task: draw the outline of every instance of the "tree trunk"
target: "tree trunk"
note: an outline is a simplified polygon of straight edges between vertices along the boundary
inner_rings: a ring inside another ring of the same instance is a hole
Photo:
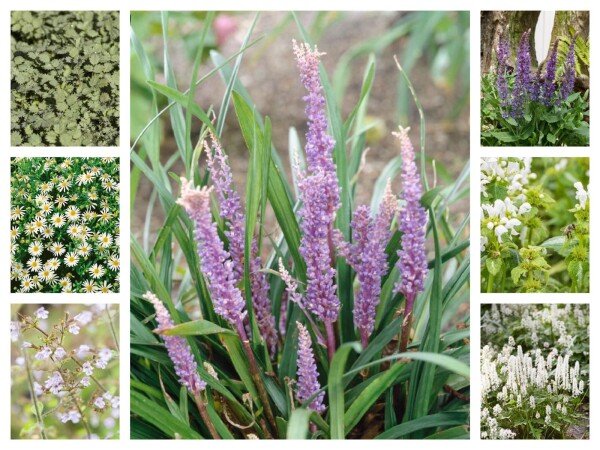
[[[513,62],[523,33],[530,29],[531,33],[529,38],[531,50],[534,48],[534,33],[540,11],[481,11],[481,75],[483,76],[493,70],[496,58],[495,53],[499,42],[501,38],[508,39]],[[534,51],[531,51],[531,58],[533,67],[537,67],[537,59]]]
[[[573,27],[580,35],[585,40],[587,40],[589,36],[589,11],[556,11],[551,36],[551,43],[561,36],[570,37],[569,26]]]

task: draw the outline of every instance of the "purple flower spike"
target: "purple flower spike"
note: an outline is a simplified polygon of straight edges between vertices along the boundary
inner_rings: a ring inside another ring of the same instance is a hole
[[[243,328],[243,320],[247,313],[245,302],[240,291],[235,285],[235,275],[233,271],[233,264],[228,253],[219,238],[216,225],[212,220],[210,208],[210,189],[205,187],[201,189],[194,188],[193,183],[181,178],[182,186],[181,197],[177,202],[185,208],[190,217],[195,223],[194,233],[197,244],[201,270],[205,277],[213,302],[215,312],[236,327],[241,336],[246,337]]]
[[[528,97],[534,93],[535,83],[532,79],[530,70],[531,68],[530,45],[529,40],[530,30],[523,33],[517,53],[517,58],[515,84],[513,94],[513,102],[511,114],[515,118],[521,118],[523,115],[523,108]]]
[[[563,101],[567,99],[573,92],[575,83],[575,52],[574,48],[578,34],[577,32],[570,43],[565,63],[565,67],[563,79],[560,90],[560,96]]]
[[[328,352],[331,359],[335,348],[335,336],[332,324],[337,320],[340,304],[336,294],[335,271],[332,267],[334,261],[333,240],[333,224],[340,201],[340,190],[337,182],[336,167],[333,161],[332,153],[335,142],[327,133],[326,103],[319,75],[319,63],[321,54],[317,49],[313,50],[308,44],[298,44],[294,41],[293,46],[302,82],[309,93],[303,98],[306,102],[306,112],[308,119],[308,131],[306,135],[306,144],[307,174],[299,174],[299,198],[303,204],[298,214],[302,217],[301,227],[302,235],[300,252],[306,262],[307,270],[307,285],[305,299],[307,309],[315,315],[319,320],[324,322],[326,327]]]
[[[308,331],[301,323],[296,322],[299,333],[298,343],[297,376],[298,377],[296,391],[297,400],[301,403],[305,402],[317,392],[321,387],[318,381],[318,372],[312,348],[312,342]],[[308,408],[320,413],[326,409],[323,403],[325,393],[321,392],[309,403]]]
[[[558,39],[554,43],[554,44],[547,63],[546,68],[545,78],[542,89],[542,93],[543,95],[542,100],[545,106],[549,106],[552,104],[554,99],[556,90],[556,86],[554,82],[556,76],[558,45]]]
[[[205,141],[204,145],[207,155],[208,168],[219,199],[220,215],[228,224],[229,229],[224,232],[229,241],[229,253],[233,262],[234,284],[236,285],[243,279],[245,259],[244,251],[245,239],[245,217],[240,197],[235,188],[232,175],[227,156],[215,136],[210,132],[211,146]],[[250,272],[252,299],[253,306],[260,333],[272,355],[275,353],[278,338],[275,326],[275,319],[271,310],[271,303],[268,297],[269,287],[265,273],[260,271],[261,267],[261,261],[259,256],[253,256],[250,261]],[[256,240],[252,242],[252,255],[259,255]],[[210,149],[214,147],[214,155]]]
[[[235,284],[239,283],[243,278],[244,274],[244,238],[245,218],[240,198],[233,184],[231,170],[228,164],[228,158],[217,139],[211,134],[211,146],[205,140],[203,144],[207,155],[207,164],[213,183],[214,187],[219,199],[219,212],[221,216],[228,223],[229,229],[224,232],[229,241],[229,253],[234,264],[233,270],[235,277]],[[214,156],[211,147],[214,149]]]
[[[176,374],[178,375],[180,383],[186,387],[192,394],[196,395],[206,388],[206,382],[200,379],[197,372],[197,364],[186,339],[180,336],[172,336],[161,333],[174,327],[174,323],[163,303],[151,292],[147,292],[143,297],[152,303],[155,309],[158,326],[155,332],[159,333],[163,339],[168,352],[169,357],[174,364]]]
[[[415,162],[415,155],[413,147],[408,137],[406,129],[400,129],[400,133],[393,133],[400,141],[401,147],[402,169],[401,175],[402,189],[401,199],[405,201],[404,207],[400,209],[398,222],[400,232],[402,232],[401,248],[398,252],[399,259],[397,264],[400,274],[400,280],[395,288],[396,292],[401,292],[405,298],[405,317],[411,313],[416,296],[424,290],[425,279],[428,273],[428,267],[425,244],[426,238],[427,212],[421,205],[422,190],[421,181]]]
[[[508,41],[505,39],[500,39],[496,53],[498,62],[496,83],[502,108],[506,109],[510,106],[509,91],[507,79],[507,70],[510,53]],[[505,109],[503,113],[504,118],[509,117]]]
[[[362,205],[355,211],[351,225],[353,233],[353,244],[349,245],[340,241],[342,233],[336,233],[336,239],[340,254],[346,257],[347,261],[356,272],[359,285],[355,299],[353,312],[355,325],[360,331],[362,345],[366,348],[370,334],[373,330],[376,312],[376,308],[380,301],[379,297],[381,290],[381,279],[388,269],[386,258],[385,249],[391,235],[390,224],[397,211],[398,202],[391,190],[391,183],[388,181],[379,213],[374,220],[370,220],[370,207]]]

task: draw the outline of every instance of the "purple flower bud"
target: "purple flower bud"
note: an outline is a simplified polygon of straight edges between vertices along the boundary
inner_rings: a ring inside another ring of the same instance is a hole
[[[560,96],[563,101],[567,99],[574,91],[575,79],[576,74],[575,71],[575,49],[574,49],[578,33],[576,33],[572,40],[570,44],[565,63],[564,72],[562,83],[560,89]]]
[[[233,179],[227,156],[215,136],[211,132],[210,136],[212,145],[214,149],[214,157],[211,151],[211,147],[204,141],[204,147],[206,151],[208,167],[219,199],[220,215],[227,223],[230,228],[224,232],[229,241],[229,253],[233,262],[234,284],[236,285],[243,279],[245,259],[244,251],[245,239],[245,217],[241,201],[233,183]],[[261,262],[255,238],[252,243],[252,255],[257,255],[250,259],[250,278],[253,306],[260,334],[273,356],[277,345],[277,334],[275,326],[275,319],[271,310],[271,303],[268,296],[269,288],[265,273],[260,271]]]
[[[335,271],[332,267],[333,247],[333,224],[339,204],[339,187],[337,182],[336,169],[332,156],[334,141],[327,133],[326,103],[319,75],[319,62],[321,54],[317,49],[312,50],[308,44],[297,45],[294,40],[293,45],[301,80],[309,93],[304,98],[307,105],[308,128],[306,146],[307,174],[299,174],[299,197],[303,204],[298,214],[302,217],[301,227],[302,235],[300,252],[306,262],[307,272],[306,307],[320,320],[330,324],[337,320],[340,304],[336,294]]]
[[[212,220],[210,208],[210,189],[205,187],[201,189],[195,189],[192,182],[182,178],[182,186],[181,197],[177,202],[185,208],[190,217],[195,223],[194,233],[197,244],[201,271],[206,279],[216,313],[232,324],[239,330],[243,330],[243,320],[247,313],[245,302],[240,291],[235,284],[235,275],[233,271],[233,264],[228,253],[219,238],[216,225]]]
[[[161,301],[152,292],[147,292],[143,297],[152,303],[156,312],[156,318],[158,325],[155,332],[159,333],[164,341],[168,354],[174,365],[175,371],[179,378],[180,383],[186,387],[192,394],[196,394],[205,389],[207,383],[199,378],[197,371],[197,365],[186,339],[181,336],[165,335],[161,333],[174,327],[174,323],[169,313]]]
[[[402,168],[401,177],[402,193],[399,197],[405,202],[404,207],[400,209],[398,221],[399,229],[402,233],[401,248],[398,252],[399,259],[396,265],[400,273],[400,280],[395,288],[396,292],[401,292],[405,297],[407,314],[412,310],[412,306],[417,295],[424,290],[425,279],[428,273],[428,267],[425,242],[426,238],[427,213],[420,203],[422,192],[421,180],[416,166],[414,149],[405,129],[401,129],[399,133],[393,133],[400,140],[401,148]]]
[[[378,214],[373,221],[370,216],[370,207],[362,205],[355,211],[351,225],[353,233],[353,245],[341,242],[341,233],[336,233],[336,239],[340,254],[346,257],[347,261],[356,272],[359,285],[354,302],[354,324],[360,331],[363,348],[368,345],[368,339],[374,327],[376,308],[380,301],[379,296],[381,289],[381,279],[388,269],[386,258],[385,249],[391,235],[390,224],[397,211],[397,198],[392,194],[390,181],[388,181],[381,206]]]
[[[308,331],[300,322],[296,322],[299,333],[298,343],[297,376],[298,377],[296,391],[297,400],[302,403],[306,401],[316,393],[321,387],[318,380],[318,372],[312,348],[312,342]],[[308,408],[320,413],[326,409],[323,403],[325,393],[321,392],[309,403]]]
[[[546,68],[545,79],[543,84],[542,91],[543,96],[542,101],[546,106],[550,106],[554,100],[556,89],[555,80],[556,74],[558,46],[558,39],[554,43],[554,44],[547,63]]]

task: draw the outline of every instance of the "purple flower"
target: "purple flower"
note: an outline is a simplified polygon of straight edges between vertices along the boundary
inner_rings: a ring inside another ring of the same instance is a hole
[[[336,233],[336,239],[340,254],[346,257],[347,261],[356,272],[359,285],[355,298],[353,314],[355,327],[359,328],[363,347],[367,347],[369,337],[374,327],[375,316],[381,290],[381,278],[388,270],[385,249],[391,235],[390,224],[397,211],[397,199],[392,193],[389,180],[378,215],[372,220],[370,216],[370,207],[362,205],[355,211],[351,225],[353,233],[353,245],[341,242],[341,233]]]
[[[233,265],[234,285],[236,285],[243,279],[245,259],[244,253],[245,237],[245,217],[241,201],[233,183],[231,170],[228,164],[228,159],[215,136],[211,132],[210,137],[214,152],[214,156],[206,140],[203,145],[206,151],[208,167],[219,199],[220,215],[227,223],[230,228],[224,232],[229,241],[229,252]],[[275,326],[275,319],[271,310],[271,303],[268,296],[269,288],[265,273],[260,271],[261,267],[261,261],[258,250],[256,240],[252,242],[252,255],[257,255],[250,258],[250,280],[253,306],[260,334],[273,356],[277,345],[277,334]]]
[[[542,88],[542,101],[546,106],[550,106],[553,102],[555,96],[556,88],[555,82],[556,73],[557,59],[558,39],[554,43],[554,44],[547,63],[546,68],[545,79]]]
[[[297,379],[296,395],[297,399],[300,403],[304,403],[316,393],[321,388],[318,380],[318,372],[312,348],[312,342],[308,331],[301,323],[296,322],[299,331],[298,346],[297,373],[298,381]],[[309,403],[308,408],[320,413],[326,409],[323,403],[325,393],[321,392]]]
[[[216,225],[212,220],[210,208],[210,189],[205,187],[201,189],[195,189],[192,182],[182,178],[182,192],[178,203],[184,207],[190,217],[195,223],[194,233],[197,244],[201,270],[206,279],[213,303],[215,312],[236,327],[239,332],[243,332],[243,320],[247,313],[245,302],[240,291],[236,286],[233,265],[228,252],[224,249],[223,244],[219,238]]]
[[[160,334],[164,341],[168,354],[174,365],[175,371],[179,378],[180,383],[186,387],[192,394],[196,394],[205,389],[207,383],[199,378],[197,371],[197,365],[190,347],[185,338],[178,336],[165,335],[161,333],[174,327],[174,323],[163,303],[151,292],[147,292],[143,297],[152,303],[155,309],[158,326],[155,331]]]
[[[507,71],[509,56],[510,54],[508,41],[505,39],[500,39],[497,50],[496,51],[498,64],[497,71],[496,85],[497,87],[502,108],[508,108],[510,105],[509,92],[507,78]],[[507,118],[507,112],[503,110],[503,116]]]
[[[332,154],[334,141],[327,133],[326,103],[319,75],[319,62],[321,54],[317,49],[312,50],[308,44],[297,45],[295,41],[293,45],[301,80],[309,93],[304,98],[307,105],[308,128],[306,146],[307,174],[299,174],[299,195],[302,205],[299,214],[302,219],[301,225],[302,235],[300,252],[306,262],[307,272],[306,307],[320,320],[324,322],[332,334],[331,324],[337,320],[340,304],[336,294],[335,271],[332,267],[333,259],[333,224],[339,204],[339,189]]]
[[[531,67],[530,46],[529,40],[530,30],[523,33],[517,53],[517,58],[515,82],[513,93],[513,101],[511,115],[516,118],[521,118],[523,115],[523,108],[528,97],[534,93],[535,84],[532,79],[530,71]]]
[[[220,216],[228,223],[229,229],[224,232],[229,241],[229,246],[228,251],[234,264],[233,269],[235,277],[235,284],[239,283],[243,278],[244,274],[244,237],[245,219],[240,197],[233,185],[231,169],[228,164],[228,158],[217,139],[211,134],[211,143],[214,150],[214,155],[208,143],[204,141],[204,146],[207,156],[207,163],[214,187],[219,199],[219,210]]]
[[[400,197],[405,203],[404,207],[400,209],[398,221],[399,229],[402,233],[401,248],[398,252],[399,259],[396,265],[400,273],[400,280],[395,288],[396,292],[401,292],[405,298],[405,312],[408,316],[412,310],[412,306],[417,295],[424,290],[424,285],[428,270],[425,242],[426,238],[427,212],[421,205],[420,201],[422,194],[421,180],[415,162],[414,149],[405,129],[401,129],[399,133],[393,133],[400,141],[401,147],[402,169],[401,175],[402,193]]]
[[[565,63],[564,72],[562,83],[560,89],[560,96],[562,101],[566,100],[569,96],[573,92],[575,83],[575,52],[574,48],[578,34],[577,32],[570,43]]]

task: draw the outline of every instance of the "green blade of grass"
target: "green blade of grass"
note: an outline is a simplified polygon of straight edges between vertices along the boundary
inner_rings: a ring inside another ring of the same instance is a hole
[[[356,342],[349,342],[341,345],[337,350],[332,360],[328,378],[328,383],[329,403],[330,409],[329,414],[331,433],[331,439],[342,439],[345,437],[344,416],[345,409],[343,377],[346,363],[351,351],[360,352],[362,347]]]
[[[398,439],[406,436],[418,431],[430,428],[436,428],[445,426],[462,425],[468,420],[468,413],[462,412],[446,412],[431,415],[402,423],[391,428],[376,436],[376,439]]]

